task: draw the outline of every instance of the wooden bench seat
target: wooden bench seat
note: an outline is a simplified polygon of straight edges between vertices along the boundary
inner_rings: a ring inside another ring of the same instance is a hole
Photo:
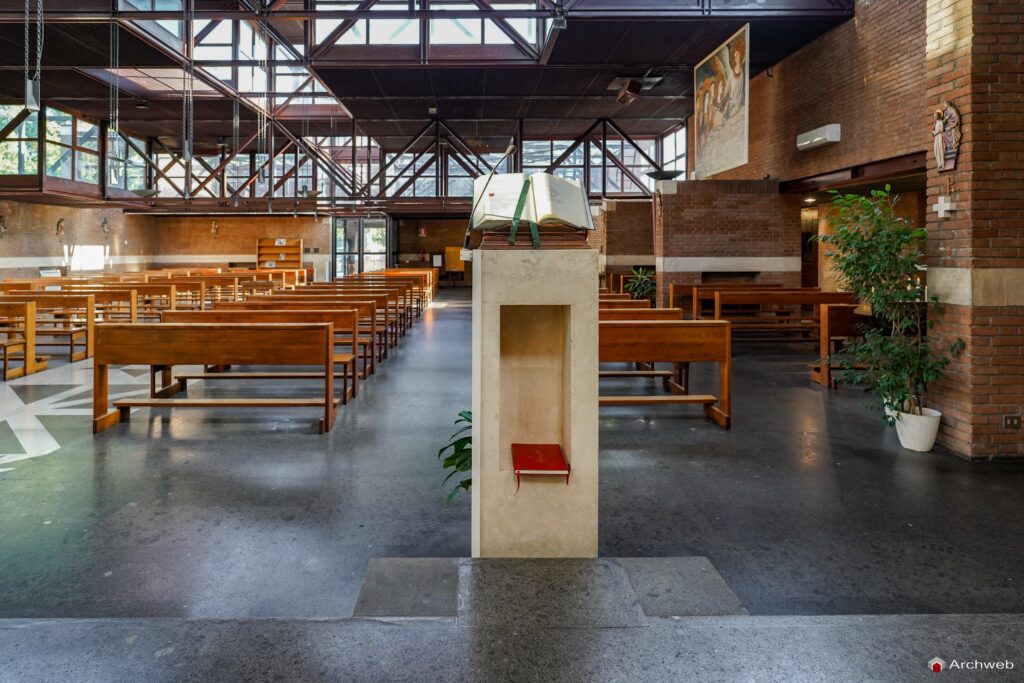
[[[759,291],[765,289],[779,289],[784,286],[780,283],[707,283],[683,285],[670,282],[669,289],[668,306],[672,307],[681,304],[689,307],[690,314],[688,318],[697,319],[704,317],[704,303],[709,302],[713,304],[714,291]]]
[[[48,356],[38,355],[36,351],[36,302],[0,301],[0,332],[6,336],[0,343],[2,347],[2,380],[7,381],[45,370],[48,365]],[[12,361],[21,361],[21,365],[15,368]]]
[[[357,291],[350,290],[344,294],[333,292],[321,295],[310,295],[289,293],[266,297],[258,297],[246,299],[246,303],[252,303],[256,305],[284,305],[289,308],[293,308],[292,304],[300,304],[302,309],[344,307],[348,302],[361,301],[373,301],[376,305],[376,312],[373,326],[379,339],[377,344],[378,360],[382,360],[388,357],[390,349],[395,347],[399,342],[395,303],[396,299],[396,292],[364,291]],[[363,320],[367,332],[370,326],[369,321]]]
[[[382,356],[379,351],[386,341],[382,339],[377,324],[377,307],[382,304],[386,306],[386,301],[382,298],[339,297],[336,308],[356,311],[359,317],[359,325],[356,340],[358,347],[358,354],[363,362],[361,378],[365,379],[376,371],[376,363]],[[324,301],[282,301],[267,297],[235,302],[215,302],[211,310],[233,311],[322,310],[326,307]],[[342,331],[335,335],[343,338],[346,332]]]
[[[656,377],[662,379],[663,387],[670,395],[620,396],[599,396],[599,405],[700,404],[704,406],[704,416],[722,428],[729,429],[731,425],[731,327],[728,321],[696,321],[649,320],[645,321],[599,321],[599,363],[639,363],[647,369],[625,371],[609,370],[601,371],[603,377]],[[689,365],[693,362],[713,362],[719,365],[719,395],[691,394],[689,384]],[[656,370],[656,363],[672,363],[671,372]]]
[[[819,304],[856,304],[856,299],[852,294],[839,292],[822,292],[816,289],[789,290],[785,289],[764,289],[757,291],[715,291],[714,296],[714,315],[716,320],[728,319],[731,323],[733,331],[798,332],[802,335],[796,339],[806,339],[808,335],[817,333],[819,325],[817,316]],[[731,305],[742,305],[759,307],[754,313],[738,315],[724,310]],[[801,311],[805,307],[811,307],[813,312],[809,317]]]
[[[36,306],[36,327],[37,345],[42,346],[68,346],[70,361],[82,360],[93,355],[96,312],[95,295],[63,292],[37,291],[20,291],[16,293],[7,292],[0,295],[0,303],[9,302],[34,302]],[[38,342],[40,336],[49,339],[67,337],[67,342]],[[74,320],[71,316],[77,316],[79,320]],[[74,350],[80,345],[81,351]]]
[[[622,320],[683,320],[683,313],[682,309],[676,308],[607,308],[599,307],[599,321]]]
[[[352,352],[342,354],[335,349],[333,359],[335,367],[340,369],[334,376],[342,379],[342,396],[345,403],[357,395],[359,374],[357,366],[358,322],[358,312],[352,308],[331,310],[248,310],[166,311],[162,313],[162,321],[169,323],[228,323],[233,324],[256,323],[332,323],[335,336],[335,345],[347,346]],[[176,375],[178,379],[199,380],[244,379],[288,379],[309,377],[311,373],[277,372],[230,372],[220,371]]]
[[[809,364],[810,377],[812,381],[830,388],[836,388],[839,383],[833,371],[840,369],[832,360],[845,341],[862,336],[860,327],[867,317],[857,314],[858,306],[851,304],[819,304],[818,318],[820,322],[819,339],[819,356],[817,362]]]
[[[94,361],[93,432],[99,432],[129,418],[132,407],[232,407],[265,408],[288,407],[321,407],[324,412],[318,424],[322,433],[332,430],[340,400],[334,397],[334,332],[332,323],[217,324],[192,323],[106,324],[96,328],[96,351]],[[237,365],[268,366],[318,366],[323,383],[322,396],[298,398],[222,398],[171,399],[174,395],[187,390],[187,379],[171,380],[174,365],[226,366]],[[151,389],[149,398],[117,400],[112,411],[108,404],[108,378],[110,365],[150,365]]]
[[[635,299],[611,299],[607,300],[603,299],[599,303],[599,308],[614,309],[646,309],[651,308],[651,302],[647,299],[633,300]]]

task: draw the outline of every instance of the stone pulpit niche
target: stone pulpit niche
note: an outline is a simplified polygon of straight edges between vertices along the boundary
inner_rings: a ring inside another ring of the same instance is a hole
[[[473,412],[472,515],[472,557],[554,558],[598,556],[598,253],[587,245],[585,232],[547,223],[532,230],[524,228],[512,242],[507,227],[486,232],[479,248],[472,252],[473,272],[472,408]],[[511,444],[558,444],[571,470],[570,476],[515,474]],[[539,234],[539,249],[531,233]]]

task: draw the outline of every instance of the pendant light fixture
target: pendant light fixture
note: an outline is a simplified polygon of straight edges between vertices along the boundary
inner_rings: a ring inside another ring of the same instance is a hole
[[[110,69],[108,127],[108,144],[112,141],[119,144],[119,114],[120,104],[119,81],[119,24],[115,21],[111,21],[110,28],[109,50],[110,56]],[[119,164],[108,163],[109,171],[109,185],[116,187],[120,185],[119,175],[122,169]],[[125,159],[127,156],[127,150],[125,150]]]
[[[31,41],[31,0],[24,0],[24,55],[25,109],[31,112],[39,112],[41,101],[41,60],[43,48],[44,30],[44,19],[43,0],[36,0],[36,38],[34,46]],[[34,74],[31,73],[33,46],[34,48]]]
[[[233,101],[232,132],[232,153],[236,155],[239,153],[240,141],[240,103],[237,97]],[[232,200],[232,204],[236,209],[239,205],[238,190],[233,195]]]
[[[194,107],[193,103],[194,97],[194,78],[192,56],[189,49],[187,61],[183,67],[182,94],[182,145],[181,158],[183,162],[190,163],[192,159],[194,136],[193,138]],[[190,34],[194,19],[194,0],[183,0],[182,4],[183,14],[182,23],[184,40],[191,40]]]

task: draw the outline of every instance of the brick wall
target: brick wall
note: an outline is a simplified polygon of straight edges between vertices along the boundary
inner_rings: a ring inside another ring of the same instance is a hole
[[[323,219],[310,216],[293,217],[289,215],[275,216],[249,216],[151,217],[157,236],[157,253],[165,257],[181,255],[185,261],[191,256],[216,257],[235,257],[244,256],[247,260],[255,262],[258,238],[268,237],[303,238],[305,248],[318,248],[321,255],[330,255],[332,245],[330,224]],[[216,235],[211,230],[211,224],[215,219],[218,227]]]
[[[653,221],[653,209],[651,200],[633,201],[617,201],[607,200],[600,211],[600,219],[603,229],[603,240],[606,263],[606,273],[619,273],[630,272],[634,266],[654,266]]]
[[[465,218],[428,219],[422,218],[403,218],[398,221],[398,252],[400,261],[416,261],[419,253],[425,253],[428,261],[433,254],[443,254],[447,246],[462,246],[467,223]],[[422,238],[419,234],[420,229],[424,229],[426,234]]]
[[[916,226],[923,227],[926,223],[927,208],[925,194],[917,192],[906,192],[899,194],[899,200],[895,207],[896,215],[909,221]],[[819,287],[825,291],[838,291],[842,288],[839,276],[834,270],[826,249],[823,244],[819,250],[818,273]],[[823,235],[831,233],[833,216],[829,203],[823,203],[819,208],[818,232]]]
[[[102,247],[107,268],[117,270],[134,270],[144,268],[150,254],[155,252],[155,234],[149,219],[141,216],[126,215],[117,209],[74,208],[22,202],[0,201],[0,214],[4,219],[7,230],[0,241],[0,278],[23,277],[38,277],[40,267],[56,267],[64,265],[72,259],[76,250],[81,254],[85,247]],[[62,239],[56,233],[57,220],[65,218],[65,234]],[[109,232],[105,234],[100,226],[105,218],[108,222]]]
[[[928,122],[920,115],[926,105],[925,70],[925,0],[857,0],[855,19],[839,26],[750,81],[749,164],[714,176],[723,179],[772,177],[791,180],[926,149]],[[841,143],[802,153],[796,149],[796,135],[830,123],[842,124]]]
[[[80,254],[89,247],[102,246],[105,253],[104,270],[132,270],[175,265],[225,265],[230,262],[255,262],[257,239],[261,237],[297,237],[304,239],[304,248],[319,248],[319,254],[306,254],[303,260],[315,265],[325,275],[331,252],[330,225],[310,216],[217,216],[218,233],[211,234],[212,217],[166,217],[125,214],[120,209],[76,208],[21,202],[0,201],[0,215],[4,216],[8,231],[0,241],[0,277],[37,277],[42,266],[65,266],[77,249]],[[63,240],[56,235],[56,222],[61,217],[65,218],[65,234]],[[105,234],[101,229],[102,219],[107,219],[110,232]]]
[[[929,280],[946,303],[941,311],[931,311],[936,323],[929,336],[937,346],[962,338],[967,346],[964,355],[954,363],[946,377],[931,388],[931,401],[945,415],[939,441],[954,451],[972,458],[1024,458],[1024,431],[1003,427],[1004,415],[1020,415],[1024,404],[1024,159],[1024,6],[1023,0],[928,0],[927,105],[919,113],[925,123],[943,98],[957,104],[963,120],[963,139],[956,171],[937,173],[933,159],[929,159],[928,206],[941,195],[950,195],[959,208],[947,220],[929,212]]]
[[[800,198],[778,194],[778,181],[748,180],[706,180],[674,183],[669,192],[658,192],[655,197],[654,253],[658,263],[659,303],[667,294],[669,283],[698,283],[715,273],[751,273],[756,282],[780,282],[794,286],[800,285]]]

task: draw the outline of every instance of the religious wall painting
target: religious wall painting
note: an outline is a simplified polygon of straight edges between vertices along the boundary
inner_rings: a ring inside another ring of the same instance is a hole
[[[961,118],[958,109],[951,103],[947,101],[942,101],[938,109],[933,112],[933,121],[931,132],[933,139],[933,155],[935,159],[937,171],[942,172],[955,170],[962,136],[961,129]]]
[[[749,107],[749,23],[730,38],[697,66],[694,71],[695,173],[699,180],[748,163]]]

